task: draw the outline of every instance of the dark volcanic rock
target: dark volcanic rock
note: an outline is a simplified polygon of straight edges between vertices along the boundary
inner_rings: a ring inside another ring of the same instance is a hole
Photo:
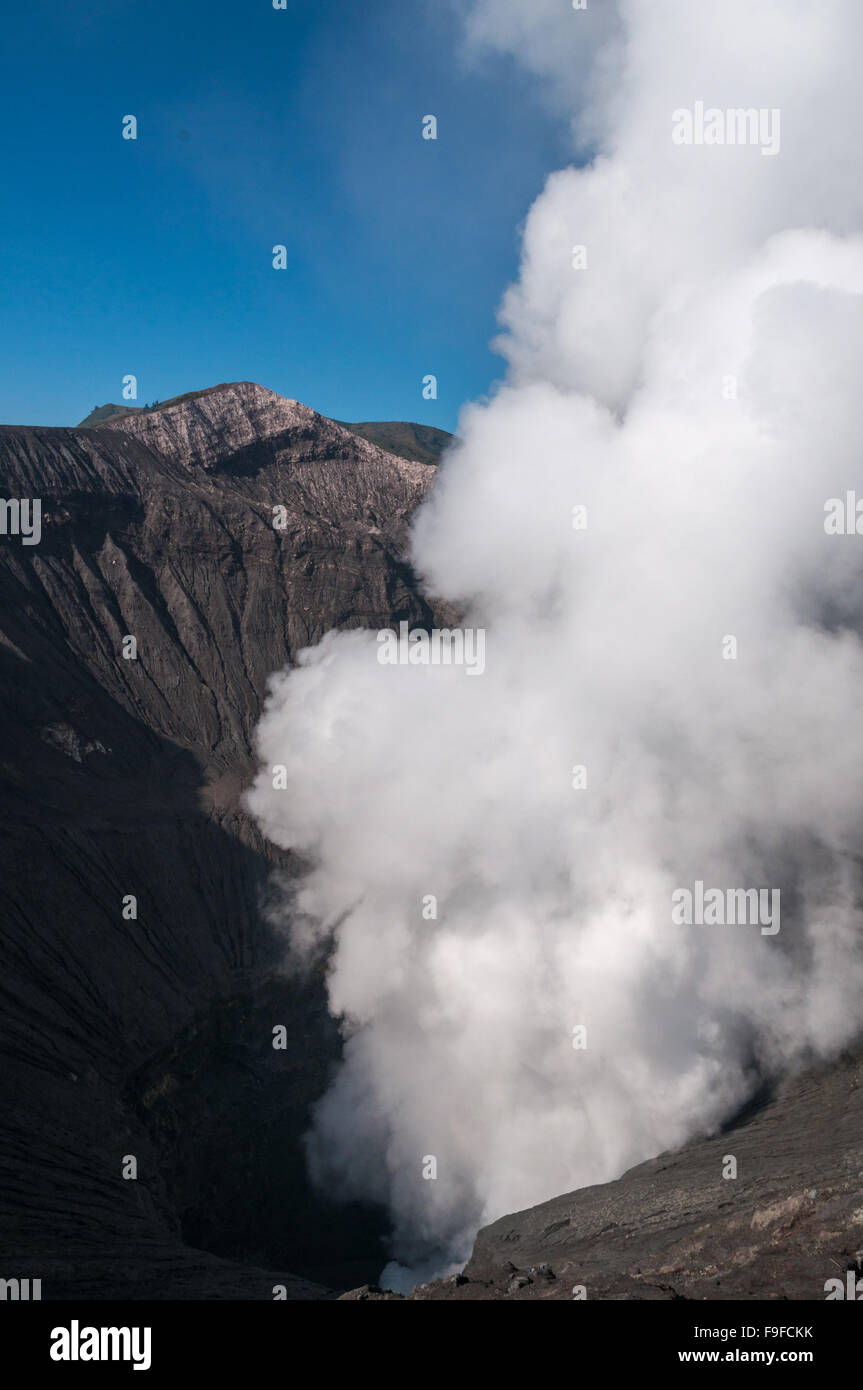
[[[296,1298],[322,1292],[278,1269],[345,1288],[379,1273],[383,1214],[358,1208],[328,1209],[308,1190],[298,1141],[340,1046],[318,976],[300,983],[277,973],[281,950],[261,912],[262,893],[273,865],[294,865],[260,837],[239,803],[253,767],[251,743],[268,677],[330,628],[435,622],[403,557],[407,521],[434,471],[393,457],[308,409],[244,382],[89,430],[0,427],[3,495],[42,499],[42,543],[28,548],[14,535],[0,539],[3,812],[9,828],[0,851],[5,890],[0,987],[0,1233],[5,1277],[41,1277],[44,1297],[271,1297],[274,1283]],[[272,1049],[272,1028],[284,1023],[290,1036],[286,1052]],[[137,1157],[137,1181],[120,1176],[126,1155]],[[122,658],[126,635],[137,639],[137,660]],[[137,919],[122,916],[125,896],[137,897]]]

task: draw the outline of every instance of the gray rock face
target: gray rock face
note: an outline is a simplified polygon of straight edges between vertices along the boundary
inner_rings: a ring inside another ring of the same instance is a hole
[[[44,1297],[263,1297],[283,1283],[294,1298],[374,1278],[382,1267],[382,1213],[326,1207],[308,1190],[299,1140],[340,1044],[325,1007],[321,978],[287,981],[274,970],[283,950],[261,912],[269,871],[295,865],[263,840],[239,804],[253,767],[251,744],[268,677],[331,628],[435,621],[403,558],[407,522],[435,470],[398,459],[298,404],[243,382],[92,430],[0,428],[4,495],[42,499],[42,542],[27,548],[14,535],[0,538],[3,812],[11,828],[0,849],[5,896],[0,1023],[0,1241],[9,1276],[42,1278]],[[288,1049],[272,1049],[272,1028],[288,1027]],[[120,1176],[127,1155],[137,1157],[137,1181]],[[136,660],[122,656],[129,635],[138,643]],[[128,897],[137,899],[137,918],[122,915]]]

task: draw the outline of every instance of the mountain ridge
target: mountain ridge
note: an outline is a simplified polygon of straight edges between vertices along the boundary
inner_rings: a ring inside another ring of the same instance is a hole
[[[427,464],[437,464],[453,436],[437,427],[399,421],[349,422],[334,419],[333,423],[363,438],[390,453],[407,460]],[[140,421],[142,417],[168,411],[210,395],[221,394],[240,388],[261,393],[268,389],[251,382],[230,382],[183,394],[173,398],[141,407],[112,404],[97,407],[74,428],[115,428],[131,418]],[[269,394],[279,400],[287,400],[273,392]],[[317,416],[322,419],[331,417]]]

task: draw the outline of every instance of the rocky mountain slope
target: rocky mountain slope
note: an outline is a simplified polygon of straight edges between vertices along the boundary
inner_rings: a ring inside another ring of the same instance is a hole
[[[412,1300],[572,1300],[576,1295],[591,1300],[824,1300],[827,1279],[845,1279],[849,1268],[863,1276],[863,1060],[858,1054],[780,1084],[773,1094],[760,1096],[726,1132],[635,1167],[615,1182],[580,1190],[501,1219],[481,1231],[462,1275],[426,1284],[409,1295]],[[341,1296],[346,1299],[391,1299],[397,1296],[364,1286]],[[723,1177],[729,1155],[737,1160],[737,1177]]]
[[[277,1282],[298,1297],[373,1276],[382,1262],[383,1213],[324,1206],[306,1185],[300,1138],[340,1045],[318,979],[306,984],[277,974],[281,947],[261,908],[270,869],[291,862],[263,841],[238,802],[252,770],[251,742],[268,676],[332,627],[385,626],[403,617],[427,625],[435,620],[403,556],[407,520],[434,476],[432,469],[392,456],[311,410],[247,382],[214,388],[147,415],[132,415],[97,430],[0,427],[4,496],[42,499],[42,542],[27,547],[13,534],[0,539],[3,813],[9,828],[0,851],[5,891],[0,982],[0,1239],[7,1276],[42,1278],[44,1297],[270,1297]],[[288,1027],[288,1049],[272,1049],[272,1028]],[[127,1155],[137,1159],[137,1180],[122,1177]],[[136,660],[122,655],[129,635],[138,643]],[[137,899],[137,918],[122,915],[128,897]]]

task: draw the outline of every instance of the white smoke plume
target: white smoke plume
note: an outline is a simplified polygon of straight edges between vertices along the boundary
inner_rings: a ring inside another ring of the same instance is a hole
[[[513,46],[581,121],[584,91],[595,158],[553,175],[526,220],[521,274],[501,310],[508,379],[491,402],[464,410],[459,437],[414,528],[413,558],[430,591],[459,605],[466,625],[486,628],[486,672],[472,679],[461,668],[378,665],[374,633],[332,634],[274,682],[258,735],[262,770],[249,800],[268,837],[307,856],[313,867],[288,905],[297,945],[330,943],[330,1009],[345,1020],[345,1063],[317,1112],[309,1149],[315,1173],[335,1191],[383,1200],[393,1213],[396,1259],[407,1265],[463,1259],[480,1224],[574,1188],[615,1178],[628,1166],[720,1124],[750,1094],[756,1079],[837,1051],[860,1030],[862,987],[860,829],[863,824],[863,536],[825,534],[825,501],[863,487],[863,254],[860,177],[863,9],[858,0],[638,1],[573,10],[556,1],[478,0],[470,14],[472,40]],[[698,880],[716,888],[781,888],[781,927],[674,925],[670,895]],[[781,112],[781,146],[674,144],[672,114],[703,105]],[[273,790],[270,768],[285,763],[288,790]],[[422,917],[427,894],[437,897],[437,920]],[[573,268],[573,246],[586,247],[586,268]],[[587,529],[572,527],[577,506],[586,507]],[[587,1048],[572,1046],[577,1026],[587,1028]]]

